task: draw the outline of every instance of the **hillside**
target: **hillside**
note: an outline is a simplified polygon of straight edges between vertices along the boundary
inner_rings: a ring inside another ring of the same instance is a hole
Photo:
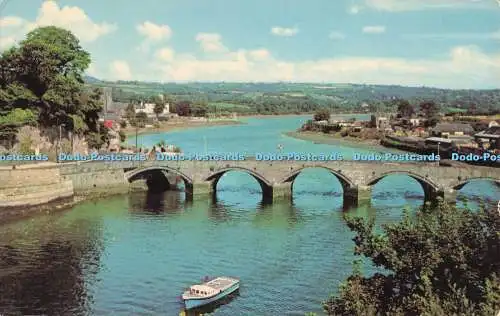
[[[113,99],[122,103],[156,94],[167,94],[176,101],[184,100],[207,103],[214,109],[219,109],[242,113],[261,113],[266,114],[279,113],[310,112],[323,107],[329,108],[335,112],[359,112],[392,110],[394,105],[392,100],[402,98],[416,104],[425,99],[432,99],[446,111],[464,111],[472,107],[480,111],[500,110],[500,89],[494,90],[453,90],[424,87],[407,87],[395,85],[388,86],[378,85],[350,84],[277,83],[229,83],[225,82],[217,83],[152,83],[131,81],[105,82],[88,76],[88,84],[93,86],[108,87],[113,87]],[[364,102],[369,105],[363,107]]]

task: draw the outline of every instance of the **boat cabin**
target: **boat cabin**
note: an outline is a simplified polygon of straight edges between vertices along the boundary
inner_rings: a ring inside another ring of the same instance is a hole
[[[208,286],[202,285],[194,285],[190,287],[189,291],[191,295],[198,296],[211,296],[219,293],[221,291],[218,291]]]

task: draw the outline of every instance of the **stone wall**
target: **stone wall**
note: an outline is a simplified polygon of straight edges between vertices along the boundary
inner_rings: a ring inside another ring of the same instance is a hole
[[[82,196],[92,195],[93,196],[106,196],[115,194],[126,193],[129,191],[129,183],[125,177],[124,170],[115,166],[114,163],[88,163],[82,162],[80,163],[67,163],[61,164],[60,169],[61,175],[63,179],[72,182],[75,195]]]
[[[60,176],[59,170],[57,165],[50,163],[42,164],[17,166],[15,170],[11,167],[0,167],[0,202],[0,221],[30,214],[34,212],[69,206],[73,204],[73,187],[72,182],[64,179]]]

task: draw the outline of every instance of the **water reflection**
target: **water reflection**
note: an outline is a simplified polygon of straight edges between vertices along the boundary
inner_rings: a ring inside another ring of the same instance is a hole
[[[300,211],[292,204],[285,202],[281,203],[277,203],[272,205],[261,204],[254,217],[253,222],[257,227],[282,227],[291,228],[298,224],[302,220],[300,216]]]
[[[218,309],[224,306],[225,305],[227,305],[237,298],[240,294],[239,289],[238,290],[234,292],[220,300],[211,304],[196,309],[188,310],[190,311],[181,310],[181,314],[180,315],[190,316],[194,316],[209,315],[213,313]]]
[[[229,221],[232,219],[230,206],[226,205],[225,205],[223,201],[220,201],[215,198],[214,199],[212,205],[209,209],[208,215],[211,220],[215,222],[224,222]]]
[[[133,192],[128,196],[129,204],[129,208],[132,213],[157,214],[175,214],[184,209],[187,204],[184,192],[175,191],[155,192],[148,191],[146,192]]]
[[[50,222],[42,229],[35,231],[27,231],[25,236],[15,234],[18,228],[14,226],[2,233],[0,240],[5,241],[10,240],[10,244],[0,244],[0,315],[67,315],[84,314],[88,311],[93,300],[92,292],[88,290],[88,286],[96,282],[95,276],[98,272],[103,247],[101,241],[102,235],[100,222],[93,220],[79,219],[61,229],[60,223]],[[72,229],[78,229],[78,234],[71,234]]]

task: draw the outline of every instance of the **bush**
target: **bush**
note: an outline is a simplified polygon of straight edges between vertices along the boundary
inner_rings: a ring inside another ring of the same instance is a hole
[[[125,141],[127,137],[125,133],[125,131],[124,133],[121,129],[119,132],[119,134],[120,142],[124,142]]]
[[[327,109],[321,109],[317,111],[316,112],[314,115],[314,121],[328,121],[330,118],[330,111]]]
[[[339,295],[331,298],[324,303],[324,310],[331,315],[494,315],[500,307],[500,230],[500,220],[496,208],[484,209],[477,212],[463,210],[441,203],[437,208],[425,207],[412,216],[406,211],[401,223],[382,225],[383,233],[376,232],[373,219],[366,221],[361,218],[346,218],[349,228],[356,233],[355,241],[355,254],[371,259],[373,265],[383,269],[385,273],[376,273],[368,277],[362,276],[358,260],[353,272],[341,287]]]
[[[30,155],[35,153],[36,152],[32,149],[33,141],[28,135],[24,136],[19,140],[19,153],[21,154],[25,154]]]

